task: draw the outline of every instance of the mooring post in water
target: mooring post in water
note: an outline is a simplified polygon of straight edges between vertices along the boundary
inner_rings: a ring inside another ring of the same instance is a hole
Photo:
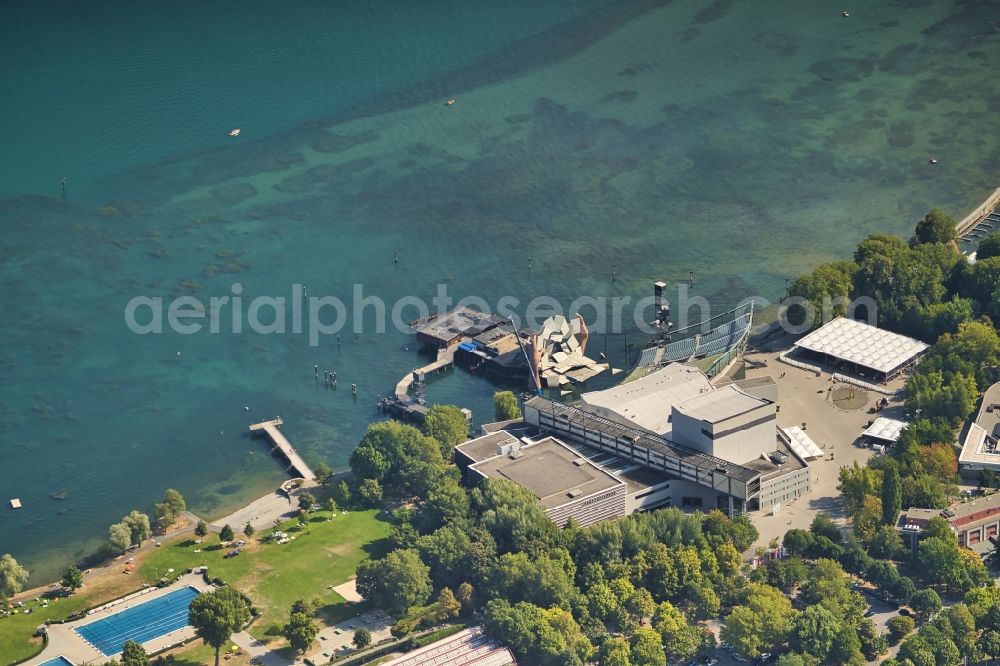
[[[357,396],[357,384],[352,384],[352,395],[355,399]]]
[[[394,262],[397,266],[399,262],[399,252],[398,250],[394,250]]]
[[[689,270],[689,276],[688,280],[689,286],[693,285],[694,279],[693,270]]]
[[[61,176],[59,180],[61,188],[61,193],[63,198],[66,198],[66,176]]]
[[[611,264],[611,275],[612,281],[616,281],[616,269],[615,271],[616,266],[615,264]]]
[[[341,345],[341,339],[340,335],[337,335],[337,344],[338,350],[340,349]]]
[[[316,380],[318,381],[319,374],[318,365],[314,365],[314,375]]]

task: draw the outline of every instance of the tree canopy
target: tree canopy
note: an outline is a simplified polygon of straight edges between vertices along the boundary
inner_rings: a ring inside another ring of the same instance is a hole
[[[193,599],[189,607],[189,622],[195,629],[198,636],[215,649],[215,661],[218,666],[221,647],[228,642],[233,633],[239,631],[249,622],[251,615],[249,603],[237,590],[227,585],[208,592],[201,593]]]

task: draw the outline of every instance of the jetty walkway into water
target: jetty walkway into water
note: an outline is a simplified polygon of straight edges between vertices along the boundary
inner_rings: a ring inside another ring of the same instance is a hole
[[[392,413],[407,417],[420,422],[426,417],[428,410],[408,393],[414,382],[425,382],[428,377],[450,369],[454,364],[454,358],[457,345],[452,345],[439,349],[433,362],[407,373],[396,385],[394,397],[381,400],[379,407]]]
[[[289,462],[289,470],[294,470],[297,475],[307,480],[315,479],[315,474],[294,449],[279,429],[284,422],[279,416],[274,419],[250,425],[249,428],[252,433],[263,432],[269,436],[274,446],[272,453],[276,449],[281,451]]]
[[[995,212],[1000,204],[1000,188],[997,188],[986,200],[956,225],[958,236],[963,243],[975,243],[996,231],[1000,225],[1000,214]]]

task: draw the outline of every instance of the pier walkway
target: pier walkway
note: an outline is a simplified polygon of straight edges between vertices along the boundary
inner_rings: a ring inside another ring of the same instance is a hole
[[[426,417],[428,410],[408,393],[414,382],[424,382],[430,376],[450,369],[454,364],[456,345],[452,345],[438,350],[435,361],[412,371],[404,376],[396,385],[394,398],[381,401],[379,407],[392,413],[407,417],[421,422]]]
[[[986,200],[956,225],[956,228],[960,241],[967,243],[975,243],[994,232],[1000,221],[1000,217],[994,212],[1000,204],[1000,188],[997,188]]]
[[[278,427],[284,424],[280,416],[275,419],[249,425],[250,432],[257,432],[262,431],[270,437],[275,448],[280,450],[289,461],[289,470],[294,470],[298,476],[310,480],[315,479],[315,474],[294,449]]]

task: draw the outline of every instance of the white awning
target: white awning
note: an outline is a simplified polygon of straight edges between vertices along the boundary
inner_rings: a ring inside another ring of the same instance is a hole
[[[909,424],[905,422],[885,417],[879,417],[864,431],[863,436],[887,442],[894,443],[898,440],[899,435],[902,429]]]
[[[794,426],[781,429],[789,436],[791,449],[803,460],[818,458],[823,456],[823,452],[807,433],[798,426]]]

